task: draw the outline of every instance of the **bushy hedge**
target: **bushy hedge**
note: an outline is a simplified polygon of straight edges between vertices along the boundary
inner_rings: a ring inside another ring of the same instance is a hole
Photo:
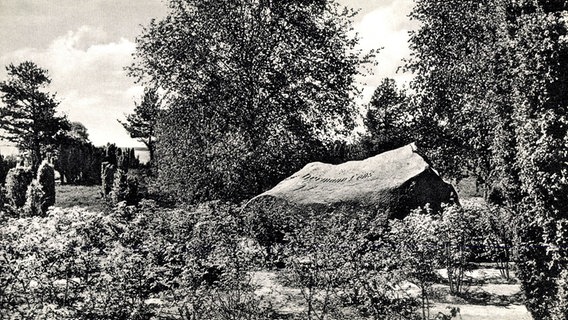
[[[215,202],[183,209],[167,209],[156,206],[153,201],[142,200],[138,207],[119,204],[112,214],[92,213],[79,209],[63,210],[56,208],[46,217],[13,218],[0,223],[0,291],[0,313],[10,318],[142,319],[271,319],[276,315],[252,281],[253,272],[267,268],[279,268],[283,283],[299,290],[302,308],[297,316],[310,319],[427,319],[433,283],[440,281],[436,268],[447,268],[454,293],[459,293],[466,285],[463,275],[473,251],[470,245],[476,241],[480,211],[490,212],[486,208],[466,207],[448,207],[440,215],[418,210],[403,220],[386,221],[373,212],[349,211],[347,207],[323,213],[314,210],[255,212],[246,214],[239,208]],[[421,290],[418,295],[408,293],[402,286],[411,282]],[[263,216],[275,212],[276,216]]]
[[[37,182],[39,186],[41,186],[42,190],[45,194],[42,200],[42,204],[43,212],[46,212],[48,207],[54,205],[56,197],[55,180],[55,175],[54,168],[48,162],[44,160],[41,164],[38,170],[37,175]]]
[[[4,185],[6,181],[6,177],[8,173],[9,170],[16,167],[18,163],[17,158],[14,156],[6,156],[0,155],[0,184]]]
[[[28,187],[26,194],[26,201],[22,210],[21,216],[43,216],[47,211],[47,207],[44,201],[46,198],[46,194],[43,190],[42,186],[38,182],[37,180],[33,180],[31,184]]]
[[[23,167],[17,167],[9,170],[6,179],[6,186],[5,184],[7,198],[8,202],[13,206],[17,208],[23,207],[26,201],[26,194],[28,187],[33,179],[33,172],[31,168]]]
[[[0,314],[8,318],[37,319],[59,319],[63,318],[84,319],[227,319],[231,317],[241,319],[267,319],[270,314],[269,308],[256,296],[247,271],[254,257],[239,249],[238,226],[235,219],[236,214],[228,208],[212,205],[184,210],[164,210],[144,201],[140,209],[121,207],[113,214],[92,213],[79,209],[67,210],[55,209],[46,217],[10,219],[0,226],[0,282]]]
[[[70,140],[63,144],[59,147],[55,161],[55,168],[60,174],[62,184],[72,184],[91,185],[100,183],[100,167],[104,156],[102,148],[96,147],[89,142],[77,140]]]

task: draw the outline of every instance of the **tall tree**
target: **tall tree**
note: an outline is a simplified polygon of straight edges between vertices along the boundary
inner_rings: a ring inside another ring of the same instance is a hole
[[[418,97],[417,114],[435,124],[429,146],[437,152],[438,160],[465,168],[486,180],[497,180],[502,187],[502,203],[514,209],[521,218],[517,231],[519,240],[518,275],[525,293],[527,307],[535,319],[565,319],[568,312],[565,294],[568,260],[568,130],[566,89],[568,85],[568,27],[566,21],[568,2],[559,0],[467,0],[453,1],[417,0],[413,16],[423,22],[421,29],[412,36],[411,45],[415,53],[413,62],[409,66],[417,75],[414,85]],[[442,139],[444,131],[455,140],[449,145]]]
[[[411,17],[421,22],[421,28],[412,34],[410,40],[410,47],[413,51],[412,56],[406,67],[416,75],[411,87],[416,93],[414,101],[414,131],[420,144],[429,151],[429,156],[445,176],[458,179],[470,175],[475,176],[481,185],[487,183],[491,172],[490,153],[496,117],[494,113],[496,102],[489,97],[500,77],[495,77],[492,69],[494,57],[500,44],[498,30],[504,14],[499,3],[492,0],[451,0],[447,1],[417,0]],[[446,157],[446,153],[451,153],[453,157]]]
[[[156,126],[160,110],[160,99],[156,89],[152,88],[145,88],[141,103],[136,103],[134,113],[127,115],[127,119],[126,122],[120,122],[129,133],[132,138],[138,138],[141,142],[145,144],[149,151],[150,155],[150,162],[154,158]]]
[[[58,103],[55,99],[55,95],[43,91],[51,81],[46,70],[39,67],[33,62],[26,61],[17,65],[11,64],[7,67],[8,79],[0,83],[0,89],[3,103],[0,107],[0,119],[1,137],[9,141],[17,143],[19,149],[27,153],[30,159],[32,167],[36,172],[42,159],[52,150],[57,140],[57,134],[69,129],[69,125],[65,117],[57,116],[56,111]]]
[[[70,130],[64,134],[58,136],[58,146],[53,163],[56,169],[60,174],[62,184],[96,184],[100,183],[100,170],[103,157],[103,149],[95,146],[89,141],[87,129],[81,122],[72,122],[70,126]]]
[[[521,239],[520,252],[521,258],[518,264],[518,274],[527,297],[527,307],[535,319],[565,319],[568,312],[568,306],[559,285],[567,279],[561,279],[563,270],[568,270],[568,102],[567,92],[568,84],[568,26],[566,20],[568,9],[567,1],[523,1],[511,8],[517,67],[514,85],[514,99],[516,106],[513,117],[519,121],[514,131],[517,137],[517,152],[516,161],[522,197],[519,211],[524,219],[524,223],[519,235]]]
[[[369,104],[369,108],[363,120],[369,134],[368,141],[363,142],[369,144],[373,153],[378,153],[394,149],[410,142],[409,123],[409,115],[406,109],[407,97],[403,90],[398,89],[396,82],[392,79],[387,78],[382,81],[375,91]]]
[[[351,13],[329,0],[290,1],[248,0],[229,1],[223,0],[170,0],[170,14],[163,19],[150,24],[138,38],[134,65],[130,68],[133,75],[149,83],[159,85],[166,93],[167,109],[159,120],[157,150],[158,174],[164,188],[190,200],[222,198],[237,200],[258,194],[310,160],[324,142],[323,137],[352,129],[354,77],[358,72],[360,56],[354,49],[357,40],[348,36]]]

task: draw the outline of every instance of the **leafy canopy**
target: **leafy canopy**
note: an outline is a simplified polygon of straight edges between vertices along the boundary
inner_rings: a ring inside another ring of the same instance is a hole
[[[149,150],[150,154],[150,160],[152,160],[154,152],[155,134],[156,126],[160,110],[159,107],[160,103],[160,99],[156,89],[150,88],[145,88],[141,103],[136,103],[134,113],[127,115],[127,119],[126,122],[120,122],[129,133],[132,138],[138,138],[143,143],[144,143]]]
[[[19,149],[29,154],[33,168],[37,169],[41,160],[53,146],[60,131],[69,129],[69,125],[65,117],[57,116],[56,111],[58,104],[53,95],[44,91],[45,88],[51,81],[46,70],[39,67],[33,62],[26,61],[17,65],[11,64],[6,67],[8,79],[0,83],[0,91],[3,103],[0,107],[0,117],[1,137],[18,145]]]
[[[330,135],[345,133],[354,126],[352,95],[355,91],[354,80],[361,58],[354,48],[357,39],[349,37],[351,12],[343,9],[333,1],[318,0],[306,1],[282,1],[252,0],[222,1],[171,0],[170,12],[164,19],[152,22],[138,38],[134,64],[130,69],[132,75],[152,86],[158,86],[166,92],[164,102],[166,109],[158,121],[157,138],[159,142],[156,156],[160,181],[165,190],[171,190],[186,200],[196,200],[226,198],[236,200],[252,196],[268,188],[315,157]]]

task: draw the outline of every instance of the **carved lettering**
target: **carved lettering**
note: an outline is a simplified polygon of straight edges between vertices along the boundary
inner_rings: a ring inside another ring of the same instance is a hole
[[[320,177],[311,175],[313,174],[308,173],[300,177],[304,180],[307,181],[313,181],[325,183],[334,183],[334,184],[347,182],[350,181],[358,181],[368,179],[372,177],[372,172],[368,172],[366,173],[359,174],[357,175],[353,175],[349,177],[338,178]]]

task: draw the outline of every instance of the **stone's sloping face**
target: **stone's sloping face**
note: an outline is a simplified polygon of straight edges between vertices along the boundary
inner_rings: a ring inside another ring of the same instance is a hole
[[[267,198],[283,201],[295,206],[328,206],[348,204],[368,208],[384,209],[389,212],[389,217],[401,216],[405,212],[429,203],[434,208],[438,208],[442,202],[450,202],[455,192],[452,186],[445,183],[420,155],[416,151],[416,147],[412,144],[360,161],[353,161],[337,165],[333,165],[321,163],[311,163],[290,177],[284,180],[272,189],[252,199],[250,203],[261,202]]]

